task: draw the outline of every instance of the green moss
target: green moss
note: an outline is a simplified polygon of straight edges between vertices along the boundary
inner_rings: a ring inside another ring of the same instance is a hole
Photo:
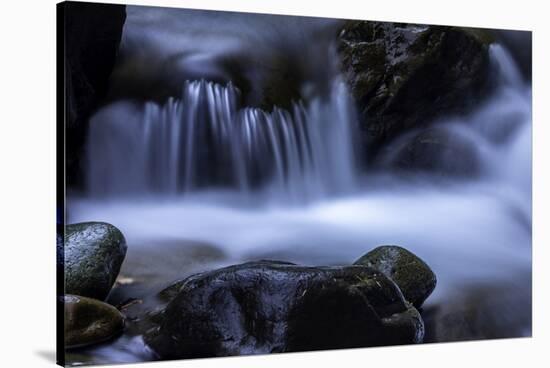
[[[367,266],[377,270],[395,282],[400,289],[406,299],[419,308],[436,286],[436,276],[427,264],[414,254],[404,248],[392,245],[393,246],[380,246],[358,259],[354,264]]]
[[[358,107],[359,118],[364,138],[368,145],[369,161],[376,157],[385,144],[411,129],[422,127],[434,121],[443,114],[460,114],[479,102],[486,92],[489,85],[487,69],[489,64],[487,46],[494,38],[490,30],[468,28],[401,24],[382,22],[365,22],[356,21],[346,23],[339,35],[339,48],[342,68]]]

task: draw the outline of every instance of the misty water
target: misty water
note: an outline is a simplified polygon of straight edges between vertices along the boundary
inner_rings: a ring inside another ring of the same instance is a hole
[[[136,282],[135,297],[147,299],[175,280],[195,271],[257,259],[276,259],[311,265],[349,264],[379,244],[396,244],[406,247],[426,261],[437,275],[438,285],[424,309],[451,310],[481,289],[482,298],[468,302],[492,306],[490,311],[479,309],[487,329],[507,329],[513,336],[530,336],[531,258],[531,92],[506,49],[497,43],[490,46],[491,65],[499,84],[490,97],[465,117],[448,116],[436,125],[474,146],[481,173],[468,177],[443,177],[425,172],[396,172],[388,166],[365,170],[358,159],[357,123],[353,104],[339,74],[329,62],[316,67],[330,73],[327,94],[294,102],[290,108],[276,108],[269,113],[252,106],[231,83],[216,81],[212,74],[222,74],[215,61],[220,54],[239,52],[239,37],[246,37],[246,43],[262,43],[247,31],[251,25],[227,22],[228,29],[245,29],[237,36],[223,32],[225,42],[216,42],[213,34],[191,40],[189,31],[175,44],[160,49],[165,53],[192,45],[189,58],[171,72],[182,69],[181,93],[163,102],[151,101],[140,104],[125,99],[104,107],[91,119],[88,146],[87,191],[69,194],[67,205],[68,222],[106,221],[120,228],[128,242],[127,262],[120,275]],[[124,336],[112,344],[93,349],[96,361],[125,362],[150,358],[139,337]],[[191,244],[203,244],[224,254],[208,262],[178,261],[171,255]],[[130,8],[123,46],[131,49],[139,35],[137,27],[167,14],[142,14]],[[312,36],[333,28],[332,22],[307,20]],[[211,170],[204,162],[219,162],[224,172]],[[178,22],[173,21],[169,36],[179,33]],[[149,43],[156,44],[158,34],[150,29]],[[260,47],[255,58],[269,58]],[[285,34],[267,27],[263,33]],[[485,330],[486,337],[500,334]],[[271,24],[268,16],[259,23]],[[438,156],[438,160],[460,160]]]

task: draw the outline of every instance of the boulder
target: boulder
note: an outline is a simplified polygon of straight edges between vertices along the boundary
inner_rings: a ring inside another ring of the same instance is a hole
[[[101,300],[105,299],[109,293],[117,277],[126,253],[127,247],[125,239],[120,230],[110,224],[99,222],[84,222],[65,226],[63,257],[65,276],[65,293],[80,295]]]
[[[354,264],[370,267],[382,273],[395,282],[398,286],[403,294],[404,298],[411,303],[417,308],[421,307],[423,303],[435,288],[437,282],[435,274],[425,262],[409,251],[401,247],[393,245],[387,245],[378,247],[359,258]]]
[[[67,294],[61,298],[64,305],[64,327],[65,347],[70,349],[104,342],[118,335],[123,331],[124,325],[124,319],[122,315],[115,307],[97,300],[80,296]]]
[[[422,341],[424,333],[423,322],[417,310],[403,299],[403,295],[393,281],[374,269],[362,266],[316,267],[297,266],[291,263],[272,261],[259,261],[241,264],[194,275],[171,286],[165,296],[173,298],[155,319],[159,323],[145,334],[145,341],[161,359],[171,359],[224,356],[356,347],[418,343]]]
[[[485,95],[488,85],[489,66],[488,45],[492,39],[487,33],[481,30],[450,27],[363,21],[347,21],[339,34],[339,50],[342,68],[357,104],[363,137],[370,156],[382,146],[409,129],[425,126],[438,117],[445,115],[466,113]]]

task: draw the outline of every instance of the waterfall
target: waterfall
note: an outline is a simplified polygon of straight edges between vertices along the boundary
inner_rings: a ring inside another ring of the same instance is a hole
[[[531,141],[531,86],[524,80],[508,50],[497,43],[489,46],[488,79],[491,85],[484,99],[466,113],[438,115],[438,121],[426,121],[388,143],[369,162],[389,156],[378,165],[362,169],[354,153],[369,151],[360,146],[369,130],[359,132],[353,100],[339,74],[341,67],[335,38],[342,20],[228,13],[217,13],[129,6],[117,66],[110,82],[109,103],[93,115],[88,124],[85,171],[86,191],[68,190],[66,222],[103,221],[116,225],[124,234],[129,248],[122,275],[136,282],[118,290],[144,301],[142,307],[156,306],[158,290],[187,274],[262,258],[315,266],[349,264],[379,244],[402,245],[425,260],[437,275],[438,285],[425,309],[428,328],[434,315],[455,318],[461,323],[450,326],[449,335],[464,333],[491,336],[531,335],[532,206]],[[442,144],[426,150],[426,161],[439,164],[402,169],[394,164],[411,139],[436,128]],[[118,358],[142,360],[143,346],[124,335],[112,344],[90,350],[111,362]],[[303,100],[268,108],[259,108],[267,86],[272,91],[298,91]],[[439,168],[453,168],[471,160],[476,169],[457,175],[453,170],[437,172]],[[159,100],[131,100],[146,95]],[[355,62],[374,59],[360,55]]]
[[[507,183],[518,191],[528,195],[522,202],[530,207],[531,179],[531,122],[532,118],[531,95],[531,87],[525,83],[518,68],[509,52],[499,44],[492,44],[489,49],[490,58],[497,77],[497,85],[494,93],[486,102],[465,121],[456,123],[463,130],[471,130],[471,136],[477,137],[476,143],[481,154],[480,158],[490,179],[496,180],[501,183]]]
[[[260,190],[278,198],[299,201],[345,192],[354,188],[356,175],[353,138],[356,123],[353,105],[343,82],[335,81],[329,96],[313,98],[306,107],[302,102],[294,102],[289,110],[275,107],[270,113],[258,108],[240,107],[240,90],[230,83],[226,86],[202,80],[185,82],[180,98],[171,97],[162,105],[149,101],[143,105],[127,102],[119,102],[102,109],[91,119],[88,146],[88,188],[93,195],[120,195],[136,193],[159,193],[168,194],[187,193],[207,187],[230,187],[247,194]]]

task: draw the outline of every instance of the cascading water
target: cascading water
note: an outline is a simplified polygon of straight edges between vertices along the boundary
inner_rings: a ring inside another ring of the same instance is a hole
[[[88,193],[69,193],[68,222],[104,221],[116,224],[125,234],[129,247],[122,274],[136,280],[135,292],[145,299],[190,270],[181,265],[187,260],[176,255],[191,244],[206,244],[221,251],[223,258],[207,265],[208,269],[263,257],[306,264],[348,264],[378,244],[399,244],[419,255],[433,268],[439,283],[424,308],[437,307],[441,314],[463,307],[486,325],[484,332],[504,331],[503,336],[530,335],[531,206],[531,92],[505,48],[495,44],[490,46],[491,67],[499,82],[490,97],[465,117],[447,117],[436,123],[437,127],[470,144],[480,169],[478,175],[443,181],[424,173],[396,174],[389,165],[376,172],[360,172],[354,158],[355,115],[344,85],[338,80],[337,71],[329,75],[333,82],[330,93],[295,103],[287,110],[275,107],[271,112],[248,107],[235,86],[192,79],[182,86],[182,94],[161,104],[120,101],[101,109],[91,120],[88,147]],[[138,338],[130,344],[125,340],[95,351],[108,362],[142,360],[143,348]],[[224,53],[236,43],[207,43],[196,43],[201,50],[187,61],[197,71],[206,55],[203,49]],[[433,157],[448,163],[462,157]],[[194,13],[188,22],[204,26]],[[230,22],[222,22],[225,27],[231,28]],[[185,42],[193,43],[188,33]]]
[[[118,103],[99,112],[91,121],[89,144],[89,189],[94,195],[110,194],[163,193],[168,194],[187,193],[209,185],[232,187],[248,194],[263,183],[268,193],[282,200],[300,201],[348,191],[355,187],[356,173],[352,136],[355,127],[354,112],[344,84],[337,80],[328,98],[315,98],[306,107],[301,103],[293,103],[290,111],[275,107],[271,113],[257,108],[239,108],[239,90],[231,84],[224,86],[203,80],[184,83],[182,98],[171,98],[162,106],[150,101],[139,107],[126,103]]]

